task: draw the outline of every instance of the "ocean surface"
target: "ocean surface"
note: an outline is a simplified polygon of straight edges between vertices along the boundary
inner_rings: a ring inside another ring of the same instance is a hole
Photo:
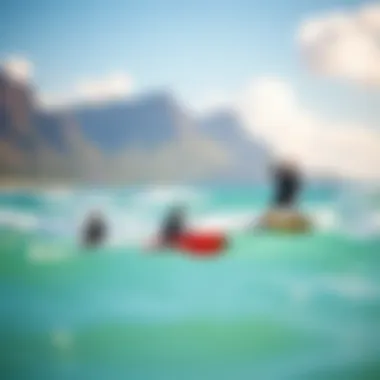
[[[0,192],[0,379],[105,379],[246,380],[380,379],[380,192],[373,188],[309,188],[303,195],[300,207],[314,222],[316,228],[311,234],[297,236],[263,233],[248,228],[265,209],[270,197],[269,189],[250,187],[176,187],[139,188],[58,188],[44,191],[27,189]],[[195,258],[176,252],[147,252],[143,247],[155,232],[165,211],[173,202],[187,206],[191,225],[225,231],[231,242],[230,249],[221,256],[205,259]],[[86,214],[93,209],[102,210],[110,226],[110,235],[105,248],[96,250],[82,250],[77,246],[78,234]]]

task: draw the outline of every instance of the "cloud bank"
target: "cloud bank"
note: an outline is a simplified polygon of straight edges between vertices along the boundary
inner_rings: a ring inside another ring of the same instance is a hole
[[[380,4],[366,5],[355,12],[349,13],[339,12],[309,19],[302,23],[298,31],[297,40],[304,60],[310,69],[317,73],[351,81],[358,84],[380,88]]]
[[[8,77],[18,82],[25,83],[29,83],[33,76],[34,67],[33,63],[27,59],[23,57],[11,56],[0,62],[0,66],[2,70],[6,73]]]
[[[303,106],[292,86],[284,80],[273,77],[254,79],[247,87],[241,98],[238,108],[245,121],[247,127],[253,133],[261,137],[272,146],[278,157],[294,159],[310,172],[317,173],[326,173],[359,179],[380,179],[380,131],[365,125],[351,124],[347,122],[333,123],[318,116]]]
[[[79,82],[75,85],[70,93],[62,95],[58,95],[44,94],[39,97],[39,104],[44,108],[57,108],[82,103],[101,103],[124,98],[128,96],[132,93],[133,85],[132,79],[129,74],[122,72],[114,72],[99,78],[89,79],[85,79]]]

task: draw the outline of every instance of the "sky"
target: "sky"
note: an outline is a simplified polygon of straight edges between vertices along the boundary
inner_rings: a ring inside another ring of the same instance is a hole
[[[353,124],[363,125],[370,133],[380,131],[380,87],[378,77],[380,62],[380,10],[373,1],[345,0],[269,0],[265,1],[217,0],[200,1],[148,0],[80,0],[1,0],[0,5],[0,60],[6,62],[11,58],[20,71],[33,71],[33,81],[42,99],[48,103],[61,102],[89,97],[100,99],[108,96],[146,93],[153,90],[170,89],[185,104],[199,112],[223,105],[237,108],[259,134],[268,129],[268,120],[274,112],[282,119],[290,118],[289,123],[313,124],[313,128],[345,128],[349,131]],[[268,135],[278,134],[277,128],[272,128]],[[30,65],[20,65],[20,60],[25,60]],[[263,104],[262,98],[267,98],[268,104]],[[256,95],[259,88],[264,94]],[[273,108],[273,102],[277,104],[278,110]],[[370,29],[372,34],[365,34]]]
[[[1,34],[0,53],[25,56],[35,64],[35,80],[43,93],[67,93],[78,81],[102,77],[114,72],[125,72],[132,77],[136,90],[143,91],[153,88],[171,87],[186,100],[194,104],[210,96],[238,91],[250,77],[275,73],[302,84],[308,85],[295,48],[295,37],[299,23],[309,16],[331,10],[355,7],[360,1],[310,0],[272,1],[189,1],[145,0],[127,1],[83,0],[79,1],[31,0],[3,0],[1,4],[0,21]]]

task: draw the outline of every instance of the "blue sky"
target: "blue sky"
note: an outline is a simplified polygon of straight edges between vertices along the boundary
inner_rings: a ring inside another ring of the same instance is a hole
[[[159,1],[149,0],[129,1],[83,0],[79,1],[29,0],[3,0],[1,4],[0,21],[0,33],[3,37],[0,43],[0,54],[21,54],[33,61],[36,67],[35,81],[44,92],[63,92],[83,77],[97,77],[116,70],[124,70],[132,76],[138,90],[142,91],[152,88],[169,86],[191,102],[206,96],[208,92],[236,92],[250,77],[273,74],[288,78],[306,94],[313,82],[300,62],[294,41],[299,23],[308,16],[337,9],[358,7],[362,2],[345,0],[235,1]],[[336,97],[345,102],[357,101],[357,96],[351,95],[341,88],[335,88]],[[323,88],[319,79],[313,90],[313,101],[323,102]]]
[[[191,104],[196,104],[214,93],[232,94],[240,90],[250,78],[265,75],[276,75],[290,80],[305,100],[332,117],[340,117],[343,113],[346,118],[361,120],[374,124],[380,117],[379,106],[380,96],[376,92],[369,103],[367,94],[342,85],[332,85],[330,81],[311,77],[301,61],[294,41],[300,23],[309,17],[339,10],[354,10],[368,1],[350,0],[316,0],[222,1],[214,0],[204,1],[136,0],[132,1],[98,0],[12,0],[2,0],[0,4],[0,34],[4,37],[0,41],[0,55],[15,54],[25,56],[35,63],[35,81],[40,90],[46,93],[66,93],[82,78],[96,78],[115,71],[125,71],[132,76],[135,89],[142,92],[157,88],[171,88],[183,99]]]

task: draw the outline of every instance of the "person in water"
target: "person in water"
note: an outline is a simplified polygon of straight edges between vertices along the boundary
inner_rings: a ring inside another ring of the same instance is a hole
[[[176,206],[171,209],[165,218],[163,222],[159,237],[160,244],[165,246],[169,246],[173,245],[184,232],[186,227],[185,226],[185,212],[182,207]]]
[[[273,170],[274,178],[275,191],[274,195],[273,204],[276,207],[284,208],[289,208],[294,206],[301,188],[300,174],[297,169],[295,165],[291,162],[284,162],[277,165]]]
[[[104,219],[102,215],[98,212],[92,212],[88,217],[84,224],[84,228],[82,234],[82,244],[86,247],[93,247],[91,248],[97,247],[104,243],[107,233],[107,227]]]

